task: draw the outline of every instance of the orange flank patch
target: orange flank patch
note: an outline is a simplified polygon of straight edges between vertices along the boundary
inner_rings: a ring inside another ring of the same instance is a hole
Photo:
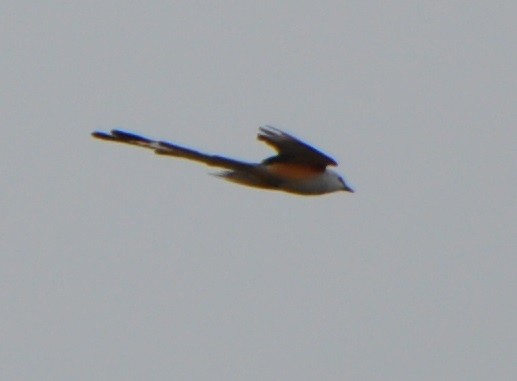
[[[278,163],[273,163],[266,166],[267,171],[277,176],[294,179],[300,179],[309,178],[317,175],[322,173],[322,170],[318,169],[318,168],[300,164]]]

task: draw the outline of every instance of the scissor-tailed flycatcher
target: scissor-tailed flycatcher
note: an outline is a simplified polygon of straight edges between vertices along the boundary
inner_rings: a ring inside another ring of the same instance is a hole
[[[334,160],[316,149],[294,137],[272,126],[260,127],[257,139],[270,145],[279,153],[275,156],[270,157],[259,163],[248,163],[220,156],[206,154],[167,142],[153,140],[130,133],[114,129],[110,133],[98,132],[91,133],[95,138],[115,142],[130,144],[154,150],[158,154],[182,158],[200,162],[207,165],[227,169],[216,175],[227,180],[240,184],[253,187],[282,191],[305,195],[317,195],[339,191],[354,192],[337,173],[326,167],[338,165]]]

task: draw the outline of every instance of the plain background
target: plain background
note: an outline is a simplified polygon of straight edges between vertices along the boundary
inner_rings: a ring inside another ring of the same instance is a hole
[[[517,4],[513,1],[261,1],[153,1],[145,3],[114,1],[65,2],[4,1],[0,7],[1,56],[0,223],[0,379],[14,380],[516,380],[516,206]],[[323,149],[341,163],[338,169],[357,192],[310,198],[240,187],[206,175],[211,169],[187,162],[155,156],[143,150],[95,141],[90,131],[120,128],[237,158],[260,161],[274,152],[254,140],[258,125],[273,124]]]

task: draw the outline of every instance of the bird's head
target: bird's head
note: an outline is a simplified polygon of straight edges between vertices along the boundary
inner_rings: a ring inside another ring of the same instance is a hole
[[[329,179],[330,179],[329,184],[333,191],[344,191],[354,193],[354,190],[349,186],[348,186],[343,177],[334,171],[327,169],[327,172],[330,174]]]

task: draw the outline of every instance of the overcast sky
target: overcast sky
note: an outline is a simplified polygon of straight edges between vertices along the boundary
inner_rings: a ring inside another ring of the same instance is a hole
[[[0,123],[1,214],[0,219],[0,374],[1,380],[509,380],[517,378],[516,236],[517,4],[513,1],[282,1],[158,1],[139,4],[119,1],[59,2],[4,1],[0,7]],[[357,193],[306,197],[240,187],[208,175],[212,169],[189,162],[156,156],[144,150],[93,140],[90,131],[118,128],[249,161],[258,161],[274,153],[255,139],[258,126],[270,123],[314,144],[340,162],[338,169]]]

